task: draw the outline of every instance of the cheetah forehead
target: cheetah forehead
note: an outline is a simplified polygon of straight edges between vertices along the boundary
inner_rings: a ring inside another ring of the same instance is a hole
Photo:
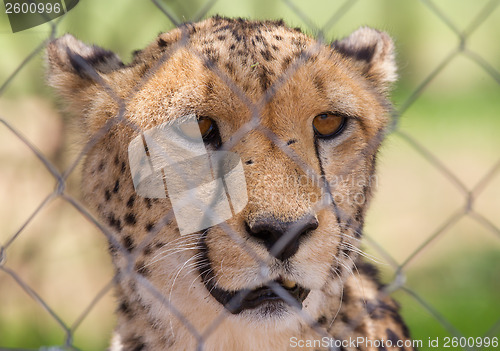
[[[388,84],[396,80],[396,66],[394,60],[394,52],[392,40],[387,34],[367,27],[362,27],[343,40],[334,41],[331,45],[326,45],[305,34],[298,28],[287,27],[282,20],[276,21],[258,21],[239,18],[233,19],[216,16],[195,24],[186,24],[169,32],[160,34],[157,39],[146,48],[136,52],[132,65],[143,64],[148,68],[157,60],[165,59],[165,53],[169,51],[169,56],[179,49],[186,48],[210,70],[216,70],[236,82],[243,79],[259,80],[263,91],[266,91],[277,78],[288,77],[299,67],[309,63],[314,63],[309,67],[320,68],[326,62],[334,64],[327,69],[339,71],[348,76],[359,74],[373,83],[374,88],[380,92],[385,93]],[[295,65],[295,69],[290,69],[291,64]],[[320,61],[322,65],[315,64]]]
[[[293,57],[301,53],[315,41],[303,33],[297,28],[292,29],[286,26],[283,21],[251,21],[240,18],[236,19],[223,18],[217,16],[198,23],[184,25],[170,32],[160,34],[156,41],[143,50],[137,52],[134,59],[134,63],[154,61],[168,48],[176,44],[180,46],[188,46],[201,57],[208,59],[211,63],[227,67],[229,62],[233,63],[233,69],[238,66],[252,68],[263,65],[269,68],[272,62],[275,66],[277,61],[291,61]]]
[[[142,51],[137,52],[131,65],[143,66],[146,70],[153,66],[163,65],[173,71],[194,70],[196,65],[204,66],[205,75],[216,76],[220,80],[224,81],[224,87],[236,87],[252,100],[267,92],[277,79],[285,79],[303,63],[298,59],[318,54],[318,46],[315,53],[311,50],[315,43],[314,39],[304,34],[298,29],[292,29],[288,27],[281,21],[252,21],[241,19],[230,19],[219,17],[214,17],[198,23],[184,25],[169,32],[160,34],[157,39]],[[191,79],[184,79],[174,85],[181,86]],[[183,55],[179,62],[175,60],[175,56]],[[210,81],[201,76],[200,80]]]

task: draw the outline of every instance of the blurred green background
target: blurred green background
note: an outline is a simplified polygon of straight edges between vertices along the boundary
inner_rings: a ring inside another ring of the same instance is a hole
[[[324,29],[324,38],[331,40],[345,36],[360,26],[367,25],[387,31],[396,40],[400,79],[394,90],[393,101],[401,115],[395,131],[388,137],[380,155],[376,196],[366,222],[366,250],[375,256],[385,281],[393,282],[398,266],[402,264],[403,288],[394,292],[414,338],[424,341],[423,350],[430,349],[427,345],[428,338],[451,336],[500,336],[500,79],[500,10],[497,1],[475,0],[438,0],[434,2],[413,0],[299,1],[256,0],[252,1],[218,0],[208,11],[207,16],[215,14],[264,19],[283,18],[291,26],[297,26],[313,36],[328,23],[334,23]],[[71,329],[75,345],[81,350],[105,350],[114,324],[112,291],[107,289],[112,273],[103,235],[67,202],[60,198],[48,202],[24,228],[23,225],[53,190],[56,182],[36,156],[4,125],[0,123],[0,245],[5,245],[22,228],[21,234],[7,247],[4,267],[14,272],[43,299],[60,319],[60,323],[48,313],[5,271],[0,270],[0,349],[37,349],[43,346],[64,344]],[[12,77],[22,62],[49,37],[52,28],[49,23],[12,35],[4,8],[0,6],[0,86],[12,76],[0,94],[0,117],[26,137],[60,170],[66,169],[73,161],[81,148],[64,116],[58,112],[59,103],[44,82],[43,51],[38,52]],[[68,31],[82,40],[116,51],[125,62],[131,61],[131,51],[144,47],[159,33],[173,28],[173,24],[152,2],[145,0],[81,0],[77,7],[56,23],[56,37]],[[209,3],[199,0],[164,0],[158,2],[180,22],[196,18]],[[79,173],[77,169],[69,178],[67,194],[79,198]],[[103,288],[103,296],[82,320],[82,314]],[[461,185],[445,174],[441,168],[449,170]],[[426,150],[439,165],[429,161]]]

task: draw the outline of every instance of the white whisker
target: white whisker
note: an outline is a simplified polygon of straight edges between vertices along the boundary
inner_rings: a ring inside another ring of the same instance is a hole
[[[328,328],[329,329],[332,327],[333,323],[336,319],[341,309],[343,301],[344,288],[344,284],[341,284],[341,291],[339,305],[338,309],[337,309],[336,313],[332,319]],[[342,282],[342,280],[338,273],[334,270],[333,270],[341,282]]]

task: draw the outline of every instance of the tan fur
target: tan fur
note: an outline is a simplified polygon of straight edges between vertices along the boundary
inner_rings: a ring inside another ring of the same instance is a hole
[[[361,28],[346,39],[327,46],[278,22],[255,22],[237,19],[212,18],[202,22],[183,26],[160,36],[125,66],[110,52],[86,45],[67,35],[48,45],[49,81],[68,102],[68,108],[79,116],[82,132],[89,143],[83,174],[83,191],[86,202],[111,233],[110,248],[117,271],[118,325],[111,350],[194,350],[199,343],[189,328],[196,330],[205,350],[287,350],[290,346],[290,338],[313,339],[327,335],[343,339],[359,336],[387,340],[389,330],[402,339],[408,338],[406,328],[397,313],[397,306],[380,288],[372,268],[357,258],[363,219],[371,194],[376,153],[388,122],[389,105],[386,99],[389,84],[396,79],[392,41],[387,34],[368,28]],[[231,144],[231,151],[238,153],[243,161],[249,200],[244,210],[223,224],[212,227],[205,233],[204,243],[217,286],[229,291],[256,287],[280,276],[295,281],[311,290],[302,310],[310,319],[306,320],[291,308],[275,317],[248,312],[233,316],[208,293],[195,266],[201,232],[180,237],[174,218],[164,219],[172,207],[168,199],[143,199],[134,193],[127,156],[127,145],[139,132],[191,113],[213,118],[217,123],[222,141]],[[271,256],[262,243],[249,237],[244,223],[251,227],[264,216],[283,221],[294,221],[306,215],[313,215],[320,225],[301,242],[297,252],[284,263]],[[350,116],[346,130],[332,141],[315,140],[312,124],[313,117],[326,111]],[[321,184],[311,180],[323,173],[335,202],[318,208],[318,200],[330,198]],[[254,118],[260,118],[257,129],[242,132]],[[265,278],[255,257],[270,268]],[[190,328],[170,309],[170,305],[186,318]]]

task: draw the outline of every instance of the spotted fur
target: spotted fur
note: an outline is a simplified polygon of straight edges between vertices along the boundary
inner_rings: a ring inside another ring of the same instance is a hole
[[[94,46],[87,46],[68,34],[48,45],[48,79],[67,102],[68,109],[77,115],[88,150],[83,169],[83,193],[86,202],[105,226],[117,275],[116,289],[118,322],[111,350],[193,350],[202,338],[203,350],[287,350],[291,339],[310,340],[328,336],[345,340],[360,336],[375,340],[408,340],[409,333],[398,312],[398,305],[385,294],[373,267],[359,259],[359,239],[362,235],[363,220],[372,192],[376,153],[386,129],[390,107],[387,97],[389,86],[396,78],[393,43],[388,34],[369,28],[361,28],[345,39],[326,45],[279,21],[255,21],[214,17],[198,23],[187,24],[163,34],[142,50],[135,52],[131,64],[124,65],[114,53]],[[141,198],[134,191],[127,154],[128,144],[139,132],[190,113],[211,117],[217,124],[221,143],[233,142],[231,150],[238,153],[243,161],[248,188],[249,201],[245,209],[222,225],[214,226],[203,232],[180,236],[168,199]],[[232,315],[214,299],[202,282],[200,267],[208,268],[216,286],[227,291],[256,287],[278,277],[284,277],[312,290],[304,302],[305,319],[289,306],[277,311],[252,310]],[[267,226],[293,222],[307,216],[318,224],[301,237],[290,257],[279,259],[272,256],[263,242],[249,234],[265,217]],[[331,140],[318,139],[313,132],[312,119],[325,111],[347,117],[348,123],[342,134]],[[233,137],[257,117],[261,127]],[[250,251],[270,268],[265,278]],[[342,350],[371,350],[375,348],[360,344],[356,349],[348,346]],[[318,199],[330,199],[324,208],[315,207]],[[311,183],[311,174],[317,174],[319,181]]]

